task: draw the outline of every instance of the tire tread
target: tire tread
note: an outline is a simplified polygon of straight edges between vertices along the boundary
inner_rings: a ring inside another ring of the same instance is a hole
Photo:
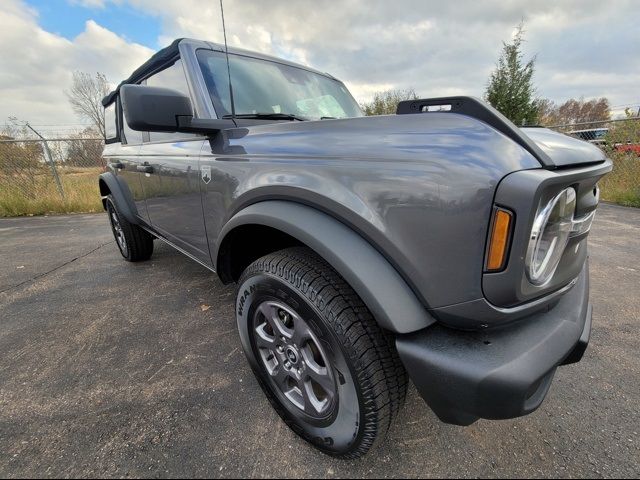
[[[407,391],[408,377],[396,350],[392,334],[381,329],[369,311],[355,292],[333,268],[313,251],[305,247],[293,247],[264,256],[252,263],[241,276],[238,285],[242,285],[248,277],[263,273],[270,274],[286,282],[304,296],[320,313],[336,335],[348,360],[351,364],[361,389],[364,410],[361,440],[346,453],[327,452],[333,455],[349,459],[359,457],[381,442],[405,400]],[[267,391],[269,399],[288,425],[295,431],[300,433],[296,425],[286,417],[274,398]]]

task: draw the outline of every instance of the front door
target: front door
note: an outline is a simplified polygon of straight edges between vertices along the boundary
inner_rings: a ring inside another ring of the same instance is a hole
[[[151,225],[161,235],[176,246],[205,264],[211,265],[203,215],[200,187],[202,179],[198,161],[204,140],[200,138],[192,138],[181,141],[145,143],[139,152],[139,160],[143,168],[147,170],[141,178],[146,198],[146,205]]]
[[[200,192],[201,177],[198,162],[204,139],[193,134],[156,132],[147,132],[139,154],[140,167],[143,172],[141,177],[150,223],[158,233],[177,247],[207,265],[211,265],[211,261],[206,236]],[[146,85],[176,90],[186,95],[190,95],[181,59],[177,59],[173,62],[144,80]]]

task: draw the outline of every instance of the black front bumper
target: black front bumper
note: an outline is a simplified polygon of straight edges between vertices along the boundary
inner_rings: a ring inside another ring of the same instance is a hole
[[[592,311],[589,299],[588,265],[586,263],[574,287],[547,311],[535,314],[512,325],[493,330],[473,332],[456,331],[437,324],[414,333],[397,337],[396,344],[401,358],[422,397],[443,422],[459,425],[468,425],[479,419],[509,419],[530,413],[540,406],[548,391],[557,366],[580,361],[589,341]]]

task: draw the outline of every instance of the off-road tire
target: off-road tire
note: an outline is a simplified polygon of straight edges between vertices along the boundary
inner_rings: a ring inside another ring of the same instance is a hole
[[[408,377],[396,351],[392,335],[380,328],[366,307],[354,291],[330,265],[308,248],[294,247],[264,256],[247,267],[239,280],[236,302],[236,314],[243,348],[262,389],[277,412],[293,431],[321,450],[334,456],[351,459],[361,456],[382,441],[406,397]],[[285,306],[304,320],[327,353],[329,368],[334,375],[336,390],[335,410],[328,419],[320,421],[311,418],[285,398],[269,371],[256,344],[254,324],[265,303]]]

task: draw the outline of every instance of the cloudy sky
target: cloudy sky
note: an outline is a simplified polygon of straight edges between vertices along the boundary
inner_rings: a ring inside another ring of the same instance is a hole
[[[358,100],[367,101],[376,90],[413,87],[423,97],[462,94],[481,96],[501,48],[501,40],[508,40],[522,18],[526,23],[526,56],[537,55],[536,83],[539,95],[561,102],[571,97],[607,97],[618,112],[627,105],[640,107],[640,0],[488,0],[484,1],[366,0],[339,1],[335,0],[226,0],[224,4],[229,44],[290,59],[331,73],[344,81]],[[111,82],[118,83],[155,51],[182,36],[222,42],[219,0],[2,0],[0,15],[0,124],[12,115],[35,124],[69,125],[80,121],[72,112],[62,91],[70,85],[72,70],[105,73]]]

